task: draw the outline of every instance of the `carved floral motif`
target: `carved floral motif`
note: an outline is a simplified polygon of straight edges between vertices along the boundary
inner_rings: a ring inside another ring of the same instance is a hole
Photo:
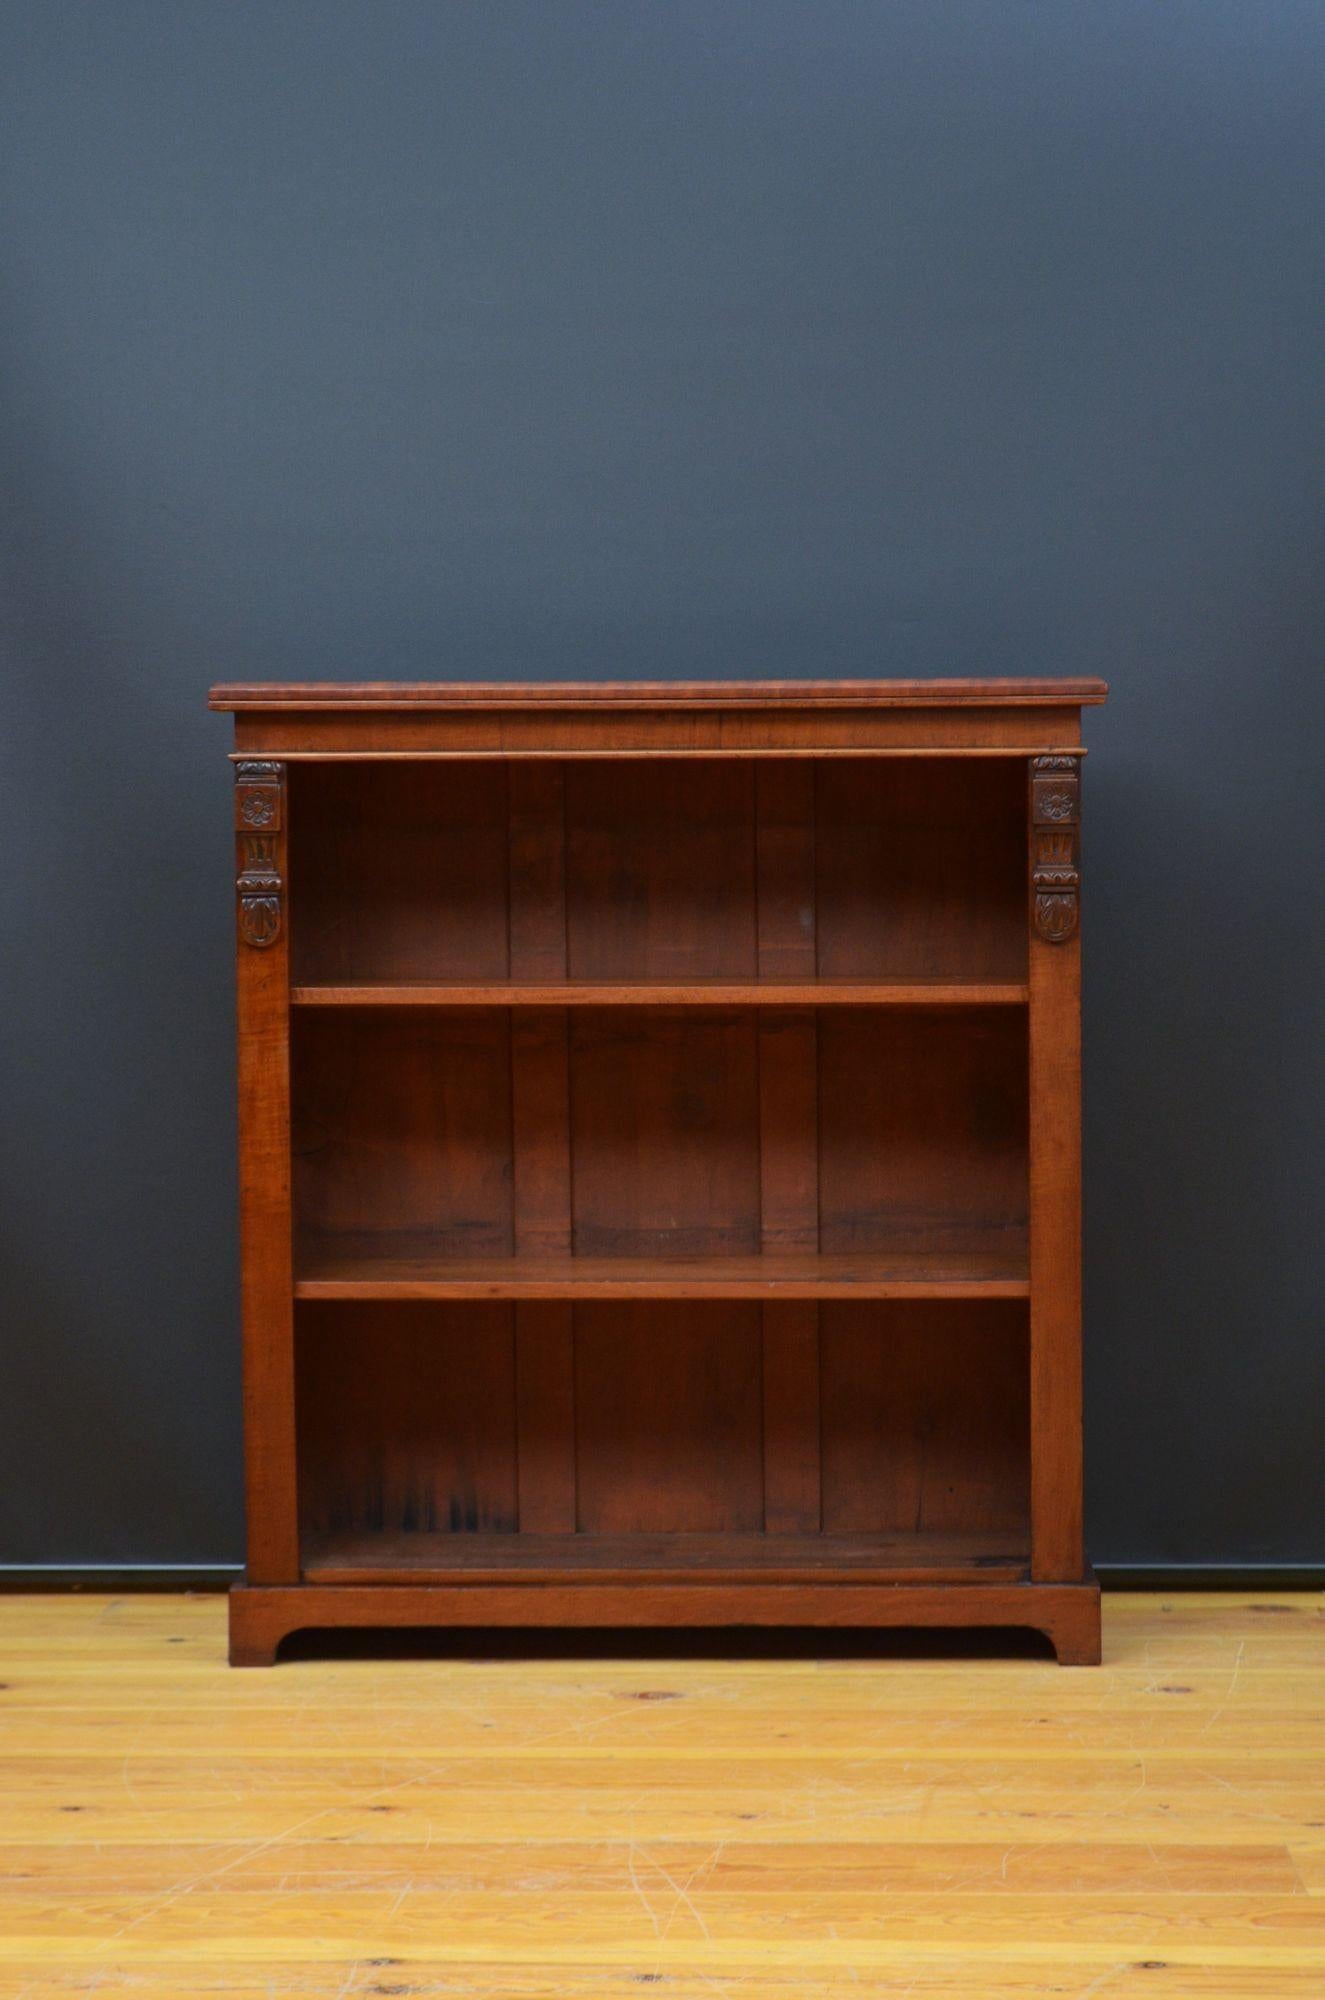
[[[1080,813],[1080,763],[1077,757],[1059,755],[1031,760],[1031,808],[1033,919],[1036,933],[1048,943],[1063,943],[1075,936],[1079,922],[1078,830]]]
[[[282,765],[269,761],[244,760],[236,764],[236,829],[241,832],[250,829],[279,829],[281,822],[282,790]]]
[[[281,933],[283,884],[275,829],[281,825],[283,769],[278,763],[240,762],[236,767],[236,821],[240,831],[239,853],[240,867],[237,879],[239,935],[244,943],[262,950],[274,944]],[[266,832],[246,831],[258,827],[274,829]]]
[[[276,817],[275,802],[265,795],[265,790],[254,788],[240,802],[240,816],[246,826],[263,827],[272,825]]]

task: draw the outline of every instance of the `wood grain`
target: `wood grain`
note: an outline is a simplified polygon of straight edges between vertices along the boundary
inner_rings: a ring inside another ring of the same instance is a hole
[[[510,1017],[495,1009],[445,1013],[389,1012],[374,1020],[352,1010],[322,1010],[305,1017],[293,1047],[294,1211],[299,1230],[313,1233],[425,1231],[453,1255],[510,1255],[514,1249]]]
[[[1029,1457],[1027,1317],[1025,1303],[926,1301],[880,1305],[827,1301],[820,1309],[823,1482],[823,1526],[834,1532],[994,1531],[1021,1547],[1028,1543]]]
[[[864,1253],[621,1257],[567,1256],[472,1257],[454,1253],[443,1239],[410,1234],[310,1236],[301,1240],[295,1288],[297,1298],[669,1298],[1025,1298],[1029,1293],[1025,1232],[1001,1230],[947,1235],[939,1245],[899,1244]]]
[[[808,1301],[765,1305],[762,1317],[763,1454],[765,1538],[792,1533],[814,1534],[821,1528],[821,1373],[818,1303]]]
[[[969,1566],[964,1581],[901,1582],[894,1571],[877,1580],[795,1577],[793,1581],[691,1577],[683,1582],[656,1581],[645,1571],[619,1583],[584,1575],[498,1582],[461,1580],[417,1583],[398,1573],[389,1583],[357,1585],[312,1581],[292,1586],[234,1585],[230,1600],[232,1664],[247,1666],[271,1665],[280,1642],[298,1630],[338,1625],[349,1628],[522,1627],[647,1629],[662,1626],[692,1628],[1031,1628],[1048,1636],[1062,1665],[1099,1664],[1099,1592],[1092,1579],[1064,1585],[980,1580],[978,1566]]]
[[[1025,776],[1016,766],[989,759],[976,763],[910,761],[881,770],[867,760],[825,763],[815,767],[818,965],[821,977],[907,980],[943,977],[995,982],[1025,979],[1026,923],[1023,866],[1025,839]]]
[[[291,1004],[298,1007],[613,1006],[645,1007],[658,1005],[795,1007],[814,1006],[855,1007],[901,1006],[954,1007],[1017,1005],[1029,999],[1027,981],[951,981],[934,979],[881,982],[869,979],[724,981],[681,980],[593,981],[529,980],[440,984],[429,981],[299,985],[291,989]]]
[[[517,1398],[518,1515],[520,1535],[503,1539],[509,1543],[546,1533],[572,1537],[577,1526],[573,1309],[568,1301],[524,1303],[515,1307]]]
[[[667,1257],[752,1256],[759,1252],[759,1092],[756,1024],[747,1012],[654,1011],[648,1015],[577,1010],[570,1018],[571,1146],[575,1253],[584,1257]]]
[[[564,849],[565,827],[564,768],[559,764],[511,764],[507,766],[509,825],[509,968],[512,981],[564,981],[567,958]]]
[[[566,884],[567,970],[573,981],[753,980],[757,972],[756,942],[754,773],[752,766],[682,762],[627,765],[570,763],[566,768]]]
[[[271,1677],[227,1673],[221,1598],[82,1595],[0,1598],[0,1991],[16,2000],[67,2000],[96,1991],[148,2000],[348,2000],[387,1988],[492,2000],[626,2000],[657,1988],[678,2000],[821,2000],[847,1993],[877,2000],[1240,2000],[1317,2000],[1325,1985],[1325,1878],[1320,1803],[1325,1780],[1325,1605],[1320,1596],[1106,1597],[1104,1666],[1092,1674],[1058,1673],[1046,1657],[991,1657],[978,1639],[926,1636],[921,1656],[898,1642],[774,1641],[744,1660],[673,1641],[660,1657],[572,1641],[547,1658],[470,1632],[408,1657],[291,1658]]]
[[[512,1125],[511,1134],[515,1246],[521,1256],[569,1256],[572,1243],[571,1179],[567,1018],[564,1010],[539,1008],[510,1016]]]
[[[519,1534],[317,1534],[308,1540],[305,1567],[308,1582],[387,1583],[518,1581],[536,1585],[581,1580],[629,1585],[645,1574],[650,1581],[723,1583],[857,1581],[970,1583],[973,1568],[984,1581],[1025,1582],[1028,1556],[1014,1534],[983,1531],[825,1535],[801,1528],[754,1537],[743,1533],[686,1532],[603,1534],[533,1532]]]
[[[817,934],[815,899],[814,767],[810,764],[787,761],[756,766],[755,781],[758,969],[761,980],[813,980],[817,971]]]
[[[577,1307],[575,1354],[577,1525],[588,1536],[724,1531],[754,1537],[764,1527],[760,1386],[760,1308],[751,1301],[704,1302],[677,1309],[660,1303],[634,1301]]]
[[[941,1013],[920,1010],[834,1011],[819,1022],[819,1199],[821,1248],[829,1252],[869,1251],[891,1245],[937,1248],[947,1234],[982,1230],[1019,1239],[1027,1224],[1026,1033],[1023,1009]]]
[[[766,1255],[818,1251],[820,1233],[817,1078],[817,1025],[813,1013],[761,1013],[758,1022],[760,1216],[761,1247]]]
[[[927,707],[908,704],[712,705],[639,707],[570,704],[526,709],[514,704],[436,706],[367,704],[354,708],[249,707],[236,713],[235,741],[243,755],[333,763],[360,758],[515,759],[561,757],[694,762],[709,757],[737,761],[772,756],[883,756],[898,752],[1030,756],[1048,751],[1080,749],[1079,704],[936,704]]]
[[[492,1303],[383,1305],[370,1303],[300,1304],[298,1314],[300,1520],[303,1540],[325,1534],[420,1535],[445,1531],[456,1537],[500,1530],[513,1534],[518,1524],[517,1476],[515,1308]]]
[[[508,706],[520,710],[543,707],[627,708],[770,707],[787,704],[799,707],[919,705],[1091,704],[1105,701],[1108,684],[1099,679],[957,678],[942,680],[789,680],[637,682],[534,682],[224,683],[212,687],[208,706],[217,711],[314,708],[485,707]]]
[[[1078,921],[1067,938],[1053,942],[1030,924],[1029,1089],[1030,1202],[1034,1220],[1030,1241],[1031,1297],[1031,1411],[1034,1445],[1032,1472],[1032,1551],[1034,1576],[1047,1581],[1079,1574],[1084,1552],[1083,1489],[1081,1166],[1081,935]],[[1037,781],[1032,767],[1028,813],[1028,897],[1034,899],[1037,852],[1035,808]]]
[[[498,766],[475,762],[449,767],[423,763],[404,767],[322,765],[300,768],[291,775],[292,817],[300,832],[291,843],[291,904],[296,913],[293,970],[295,983],[354,983],[364,979],[456,981],[463,979],[507,980],[512,972],[507,912],[509,839],[506,773]]]
[[[239,1206],[247,1565],[249,1575],[259,1582],[293,1581],[298,1575],[292,1246],[291,1067],[288,1000],[291,928],[286,895],[277,894],[279,930],[259,949],[245,938],[241,890],[237,946]],[[290,803],[280,766],[261,766],[276,777],[258,788],[264,799],[263,839],[273,879],[288,883]],[[236,866],[243,883],[252,841],[240,809],[237,815]],[[246,765],[236,766],[237,802],[244,797]]]

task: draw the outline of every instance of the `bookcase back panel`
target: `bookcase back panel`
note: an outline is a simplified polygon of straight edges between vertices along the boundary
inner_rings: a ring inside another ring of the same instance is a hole
[[[565,773],[567,968],[574,979],[752,979],[757,971],[754,826],[755,768],[752,763],[571,764]]]
[[[844,759],[806,760],[326,763],[294,767],[291,777],[292,972],[295,984],[515,979],[710,980],[825,978],[1017,980],[1026,977],[1025,771],[1018,759]]]
[[[292,976],[296,983],[426,979],[435,981],[504,979],[508,970],[508,889],[510,818],[506,770],[501,763],[333,763],[293,768],[291,779],[290,839]]]
[[[577,1528],[586,1533],[761,1531],[764,1523],[761,1423],[761,1313],[758,1304],[735,1302],[677,1306],[639,1302],[579,1307],[574,1314],[574,1379]]]
[[[856,1008],[798,1013],[779,1009],[621,1008],[344,1008],[302,1011],[292,1041],[293,1202],[300,1238],[390,1236],[426,1239],[436,1255],[694,1258],[794,1252],[919,1254],[1025,1237],[1028,1205],[1027,1045],[1024,1009]]]
[[[1028,1205],[1027,1046],[1025,1015],[1018,1008],[987,1008],[976,1011],[911,1009],[822,1011],[818,1024],[819,1208],[821,1249],[844,1252],[926,1243],[1002,1230],[1025,1232]]]
[[[301,1303],[296,1346],[301,1529],[308,1541],[389,1539],[404,1549],[415,1538],[557,1531],[593,1536],[818,1532],[834,1535],[1006,1535],[1005,1556],[1024,1548],[1028,1528],[1029,1380],[1027,1309],[1023,1302],[874,1302],[785,1306],[713,1301],[549,1305]]]
[[[419,1232],[458,1255],[508,1255],[513,1247],[511,1145],[510,1017],[505,1010],[467,1009],[395,1013],[350,1008],[302,1017],[292,1043],[292,1139],[294,1220],[300,1233]]]
[[[590,1009],[573,1011],[570,1024],[570,1121],[574,1248],[578,1255],[708,1255],[756,1252],[760,1241],[759,1094],[757,1023],[749,1014]]]
[[[299,1310],[296,1342],[300,1520],[310,1535],[393,1535],[514,1531],[518,1525],[514,1317],[509,1305],[376,1305],[304,1303]]]
[[[829,1532],[865,1532],[1004,1529],[1025,1536],[1029,1518],[1029,1366],[1027,1310],[1021,1302],[939,1302],[825,1303],[819,1309],[823,1529]]]
[[[1015,760],[822,760],[815,767],[814,832],[816,859],[818,972],[823,977],[1018,979],[1027,975],[1025,767]]]

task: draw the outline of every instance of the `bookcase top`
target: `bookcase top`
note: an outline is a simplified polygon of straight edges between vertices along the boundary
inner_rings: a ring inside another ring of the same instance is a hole
[[[1107,698],[1107,682],[1093,678],[956,679],[740,680],[585,682],[517,681],[498,682],[222,683],[211,688],[208,705],[215,711],[286,710],[335,710],[594,709],[628,710],[888,708],[892,707],[967,708],[1098,705]]]

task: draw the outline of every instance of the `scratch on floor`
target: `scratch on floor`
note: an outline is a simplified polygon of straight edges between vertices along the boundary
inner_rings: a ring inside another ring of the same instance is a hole
[[[636,1843],[632,1832],[628,1839],[627,1856],[627,1868],[634,1891],[652,1923],[655,1937],[660,1938],[662,1934],[658,1917],[641,1884],[635,1864]]]
[[[1245,1654],[1246,1641],[1244,1637],[1238,1643],[1228,1687],[1220,1704],[1213,1711],[1203,1727],[1202,1734],[1206,1734],[1222,1716],[1236,1693]]]

